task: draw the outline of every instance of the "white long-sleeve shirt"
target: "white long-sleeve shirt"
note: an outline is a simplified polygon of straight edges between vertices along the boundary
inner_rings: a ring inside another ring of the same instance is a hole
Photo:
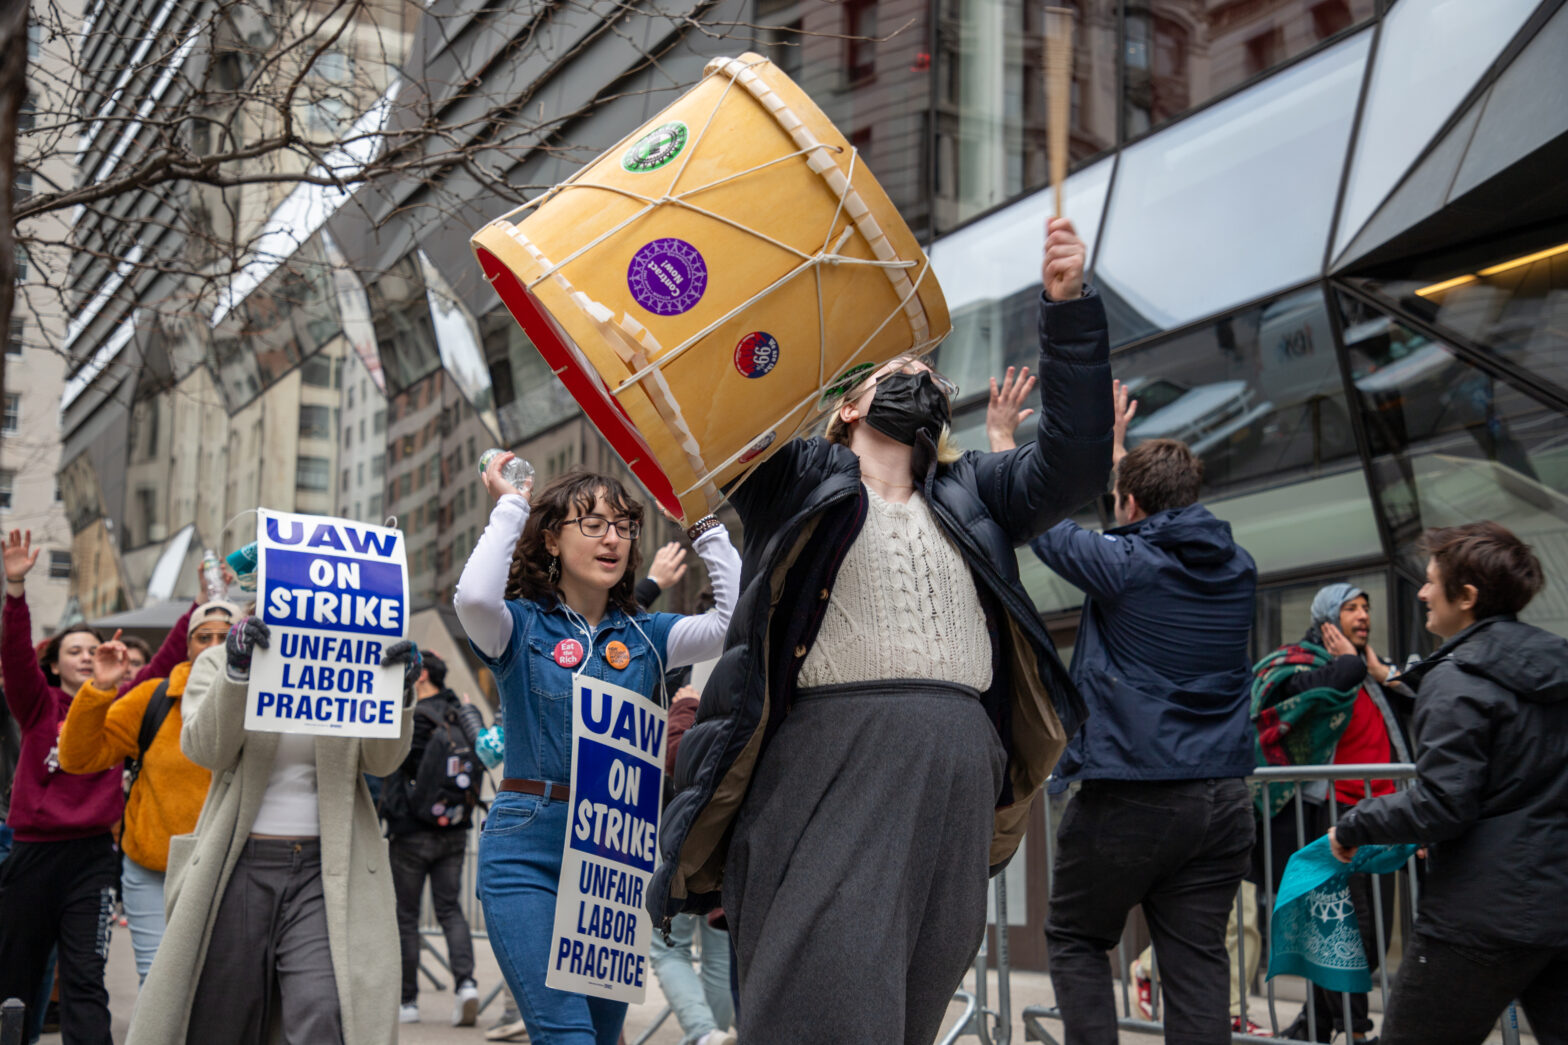
[[[454,593],[454,607],[468,637],[486,656],[499,657],[507,648],[513,632],[513,617],[506,607],[505,591],[515,548],[531,511],[526,498],[508,493],[495,504],[486,527],[464,567]],[[740,557],[723,526],[702,533],[694,547],[707,568],[715,597],[715,609],[704,614],[685,616],[672,626],[667,642],[666,670],[719,657],[739,590]]]

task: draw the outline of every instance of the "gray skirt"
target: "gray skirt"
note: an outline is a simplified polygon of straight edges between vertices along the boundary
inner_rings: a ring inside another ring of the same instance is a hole
[[[1006,755],[975,690],[959,685],[915,680],[893,680],[803,689],[759,762],[734,827],[726,864],[723,897],[740,975],[740,1040],[750,1045],[857,1042],[873,1045],[929,1045],[984,935],[993,810],[1003,784]]]

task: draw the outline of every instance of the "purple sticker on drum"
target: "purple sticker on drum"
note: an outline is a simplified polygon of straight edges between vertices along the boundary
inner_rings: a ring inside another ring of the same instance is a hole
[[[779,342],[773,335],[762,331],[755,331],[746,335],[738,342],[734,352],[734,364],[738,372],[750,379],[760,378],[770,373],[778,363],[780,356]]]
[[[706,289],[707,271],[705,261],[699,251],[689,243],[677,238],[666,238],[650,242],[637,251],[630,264],[627,276],[629,288],[638,305],[652,313],[668,316],[684,313],[696,305]]]

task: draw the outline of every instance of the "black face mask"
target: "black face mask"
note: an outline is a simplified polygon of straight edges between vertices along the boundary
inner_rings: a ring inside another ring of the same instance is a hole
[[[866,423],[901,444],[913,446],[920,429],[928,429],[934,440],[950,419],[950,405],[945,395],[938,389],[929,372],[911,374],[901,373],[888,374],[877,381],[873,399],[865,418]]]

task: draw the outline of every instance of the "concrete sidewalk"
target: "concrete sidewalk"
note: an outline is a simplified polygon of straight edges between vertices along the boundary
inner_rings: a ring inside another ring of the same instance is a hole
[[[449,981],[445,991],[432,990],[422,976],[420,1000],[422,1022],[399,1026],[398,1045],[475,1045],[484,1041],[482,1031],[499,1020],[504,996],[500,996],[481,1014],[476,1028],[452,1027],[453,998]],[[115,1042],[124,1042],[139,986],[128,931],[117,926],[112,937],[107,974]],[[1021,1044],[1026,1040],[1024,1025],[1019,1015],[1027,1006],[1055,1004],[1048,974],[1014,971],[1011,977],[1012,1042]],[[626,1042],[634,1043],[665,1011],[665,1000],[654,979],[644,1004],[630,1008],[625,1027]],[[499,980],[499,970],[487,941],[475,938],[476,974],[483,998]],[[1275,1008],[1282,1024],[1288,1023],[1300,1009],[1300,981],[1284,980]],[[673,1017],[668,1017],[648,1039],[645,1045],[679,1045],[683,1035]],[[1268,1025],[1266,999],[1255,997],[1249,1000],[1249,1016],[1260,1024]],[[1122,1031],[1119,1045],[1157,1042],[1157,1037]],[[944,1022],[944,1034],[963,1016],[963,1005],[953,1003]],[[988,977],[988,1002],[993,1011],[997,1006],[997,980],[994,970]],[[1044,1021],[1045,1028],[1060,1041],[1062,1028],[1058,1021]],[[61,1042],[59,1034],[47,1034],[40,1040],[48,1045]],[[1116,1003],[1120,1011],[1122,996],[1119,982],[1116,986]],[[973,972],[965,980],[965,989],[973,989]],[[1373,1020],[1380,1021],[1381,1013],[1377,1011],[1375,990]],[[1501,1042],[1501,1035],[1495,1031],[1487,1042]],[[427,955],[427,968],[439,968]],[[1525,1033],[1523,1041],[1530,1044],[1535,1040]],[[856,990],[855,984],[844,984],[846,990]],[[439,948],[443,946],[438,936],[433,942]],[[967,1036],[959,1041],[975,1041],[975,1037]]]

